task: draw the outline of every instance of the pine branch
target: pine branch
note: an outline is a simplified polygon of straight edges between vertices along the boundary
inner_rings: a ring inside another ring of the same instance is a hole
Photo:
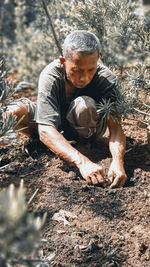
[[[133,108],[135,111],[141,114],[148,116],[150,116],[150,113],[147,113],[136,108]]]

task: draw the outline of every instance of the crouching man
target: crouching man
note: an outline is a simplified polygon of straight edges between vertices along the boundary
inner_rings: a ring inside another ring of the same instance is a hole
[[[108,173],[108,177],[111,187],[119,187],[123,186],[126,180],[126,175],[124,167],[125,136],[121,127],[119,116],[118,119],[114,119],[110,116],[108,119],[100,116],[97,111],[97,104],[104,99],[112,101],[117,84],[116,77],[108,68],[98,62],[100,51],[100,44],[98,38],[92,33],[82,30],[71,32],[66,38],[63,47],[63,56],[55,60],[44,68],[40,75],[39,82],[38,98],[36,104],[27,99],[21,99],[9,107],[10,111],[14,114],[16,114],[18,119],[24,114],[24,118],[18,127],[27,127],[23,133],[29,136],[34,136],[37,130],[34,124],[32,124],[33,117],[35,118],[40,140],[52,151],[61,158],[77,166],[83,178],[90,184],[100,184],[105,187],[104,172],[101,166],[93,162],[77,150],[70,144],[65,136],[65,128],[67,124],[67,131],[73,132],[78,136],[85,138],[89,138],[94,135],[95,139],[99,139],[104,133],[108,125],[110,134],[109,141],[109,147],[112,157],[112,161]]]

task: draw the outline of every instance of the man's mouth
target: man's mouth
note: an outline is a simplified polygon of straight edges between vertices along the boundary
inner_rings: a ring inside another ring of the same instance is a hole
[[[78,83],[77,85],[76,83],[77,88],[84,88],[87,84],[82,83]]]

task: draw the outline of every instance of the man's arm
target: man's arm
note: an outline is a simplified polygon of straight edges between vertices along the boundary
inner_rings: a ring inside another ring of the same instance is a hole
[[[83,178],[90,184],[99,184],[104,185],[105,183],[103,176],[104,174],[102,167],[96,164],[91,161],[85,156],[78,151],[70,145],[68,141],[57,131],[57,129],[52,126],[48,125],[39,124],[38,127],[39,131],[40,139],[48,148],[58,156],[63,159],[77,166]]]
[[[110,133],[109,143],[109,147],[112,157],[112,161],[109,170],[108,174],[108,178],[111,184],[110,188],[115,187],[119,187],[123,186],[127,178],[124,168],[124,156],[126,143],[126,139],[124,134],[120,123],[121,119],[114,120],[110,117],[108,121],[108,126]]]

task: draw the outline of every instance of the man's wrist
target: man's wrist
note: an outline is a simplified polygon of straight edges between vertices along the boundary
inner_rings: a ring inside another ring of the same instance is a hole
[[[73,164],[79,168],[80,170],[80,166],[84,164],[86,161],[86,157],[83,155],[79,153],[81,152],[76,152],[78,153],[74,153],[74,155]]]
[[[122,158],[113,157],[112,160],[113,163],[120,166],[120,165],[123,166],[124,166],[124,159]]]

